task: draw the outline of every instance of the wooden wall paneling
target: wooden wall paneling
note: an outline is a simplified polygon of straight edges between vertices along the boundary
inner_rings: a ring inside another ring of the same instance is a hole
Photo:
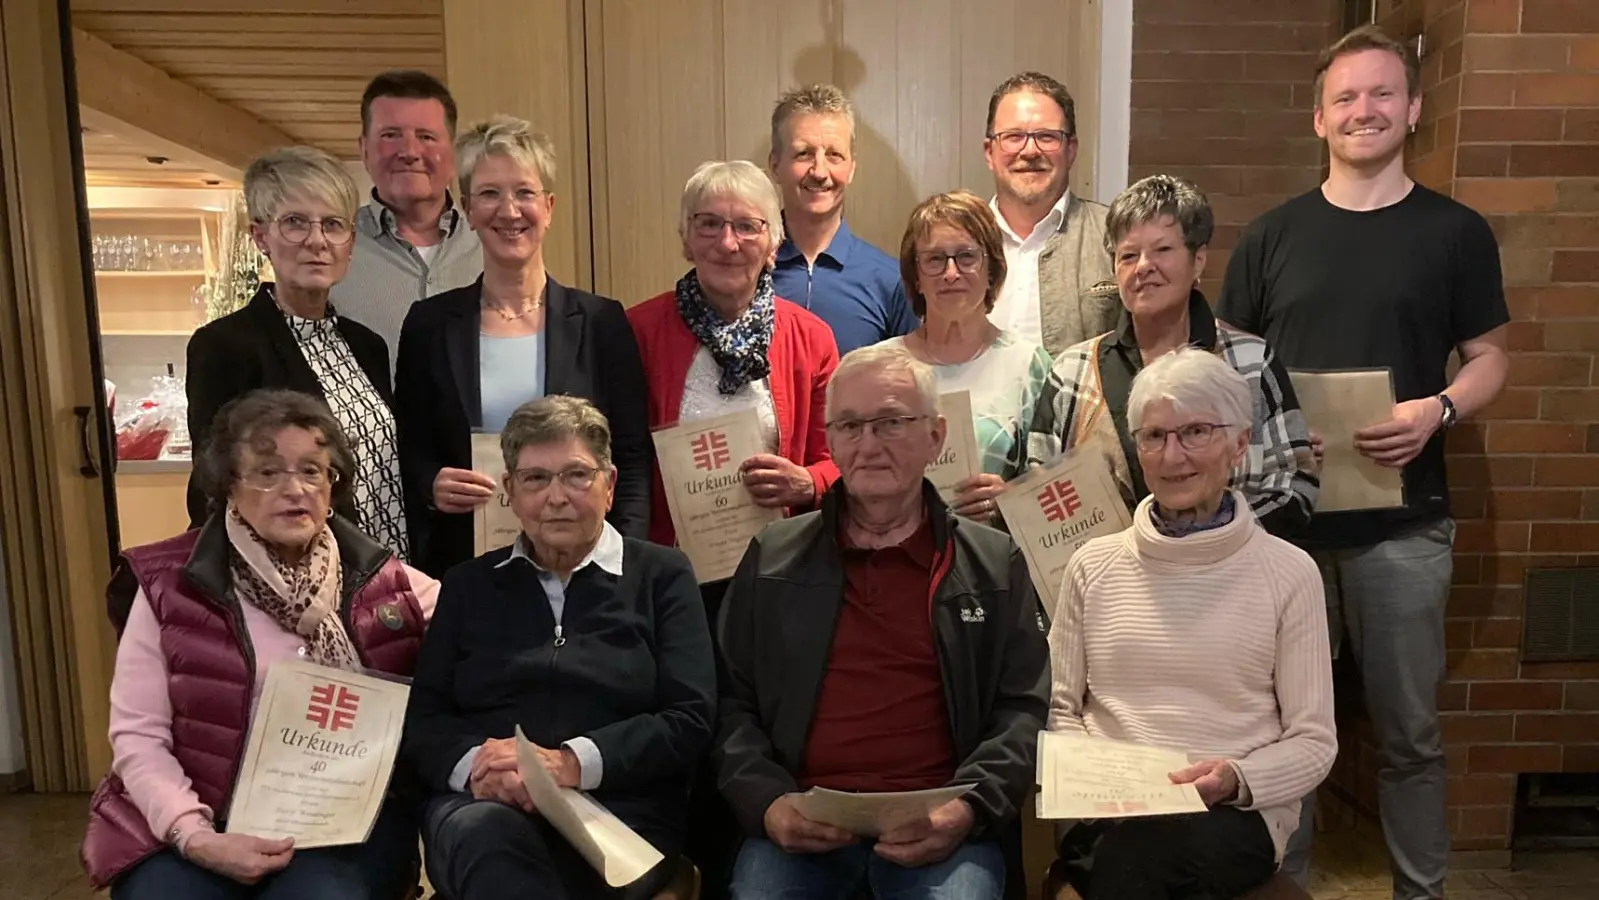
[[[775,5],[765,0],[723,0],[724,122],[729,158],[748,159],[767,169],[771,147],[769,118],[780,93],[799,85],[835,81],[837,23],[832,0],[797,0]]]
[[[583,0],[443,0],[447,80],[458,107],[462,129],[497,112],[525,118],[553,141],[557,158],[555,184],[556,204],[553,224],[545,240],[545,262],[550,273],[560,282],[589,289],[593,285],[588,178],[587,112],[583,89]]]

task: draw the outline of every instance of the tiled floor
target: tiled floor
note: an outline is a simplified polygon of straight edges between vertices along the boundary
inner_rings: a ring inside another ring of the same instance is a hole
[[[78,848],[84,823],[87,798],[80,795],[0,795],[0,900],[87,900],[93,896],[79,867]],[[1599,852],[1523,854],[1514,870],[1461,871],[1451,878],[1450,900],[1599,900]],[[1373,827],[1361,826],[1325,834],[1318,844],[1318,870],[1311,890],[1317,900],[1387,900],[1390,896],[1387,866],[1380,837]]]

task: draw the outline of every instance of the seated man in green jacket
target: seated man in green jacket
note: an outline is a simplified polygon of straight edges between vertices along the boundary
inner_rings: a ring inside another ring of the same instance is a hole
[[[939,454],[946,433],[932,371],[900,347],[878,346],[854,350],[842,359],[827,390],[828,442],[843,477],[826,495],[820,511],[777,522],[752,542],[725,596],[719,629],[725,676],[714,762],[721,791],[748,835],[734,865],[733,898],[799,897],[848,900],[869,889],[876,898],[1000,898],[1008,869],[1001,837],[1013,837],[1018,808],[1033,789],[1035,745],[1048,705],[1047,624],[1020,551],[1006,534],[951,514],[923,473]],[[867,841],[802,815],[791,797],[812,787],[865,792],[909,791],[970,784],[971,790],[916,821]]]

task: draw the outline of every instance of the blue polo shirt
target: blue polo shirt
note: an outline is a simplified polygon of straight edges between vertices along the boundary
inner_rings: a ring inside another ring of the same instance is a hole
[[[911,332],[920,324],[910,309],[902,284],[897,261],[852,233],[846,221],[842,223],[827,248],[818,255],[812,268],[792,240],[786,238],[777,251],[773,278],[776,295],[809,309],[832,328],[840,356],[852,350]]]

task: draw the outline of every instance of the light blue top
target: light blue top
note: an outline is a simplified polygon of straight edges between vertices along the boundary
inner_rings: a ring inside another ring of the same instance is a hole
[[[516,409],[525,403],[543,397],[545,393],[546,346],[544,331],[535,334],[515,337],[497,337],[480,334],[480,379],[482,427],[488,433],[499,433]]]

